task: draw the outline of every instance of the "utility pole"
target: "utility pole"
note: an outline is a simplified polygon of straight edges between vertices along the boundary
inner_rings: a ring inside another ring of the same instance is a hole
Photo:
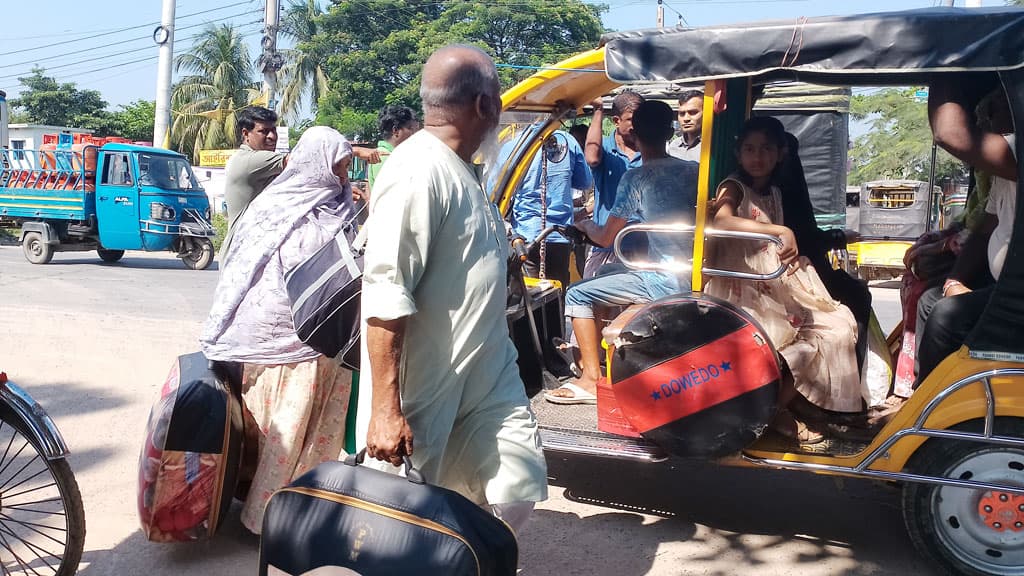
[[[153,35],[154,42],[159,46],[159,54],[155,110],[154,131],[153,138],[154,146],[166,148],[169,144],[169,133],[171,114],[170,108],[174,33],[176,0],[163,0],[161,25],[154,30]]]
[[[280,6],[278,0],[266,0],[264,33],[261,43],[263,51],[259,59],[259,63],[264,76],[263,91],[269,109],[276,110],[277,106],[277,72],[283,67],[283,58],[277,51],[277,37],[280,26]]]
[[[665,15],[664,9],[663,0],[658,0],[657,11],[657,28],[664,28],[664,13]]]

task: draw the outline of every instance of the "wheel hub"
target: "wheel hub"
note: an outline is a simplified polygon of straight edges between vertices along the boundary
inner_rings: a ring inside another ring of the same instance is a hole
[[[975,490],[950,486],[940,486],[933,494],[934,528],[938,537],[955,557],[978,572],[1003,576],[1024,576],[1024,526],[1016,528],[1015,523],[1024,520],[1024,511],[1014,508],[1024,503],[1024,497],[1008,492]],[[994,448],[980,450],[952,465],[942,476],[1012,486],[1024,486],[1024,450]]]
[[[978,504],[978,510],[982,523],[998,533],[1008,530],[1015,532],[1024,532],[1024,496],[995,491],[983,493]]]

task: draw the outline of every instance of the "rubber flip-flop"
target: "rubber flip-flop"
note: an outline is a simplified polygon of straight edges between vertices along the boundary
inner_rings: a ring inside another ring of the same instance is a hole
[[[573,392],[573,397],[568,397],[556,396],[547,391],[545,394],[545,399],[550,402],[557,404],[571,405],[576,404],[595,404],[597,400],[596,396],[577,385],[570,383],[566,383],[555,390],[565,389]]]

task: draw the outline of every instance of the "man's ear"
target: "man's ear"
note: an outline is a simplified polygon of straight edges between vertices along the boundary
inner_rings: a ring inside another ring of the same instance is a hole
[[[475,99],[475,111],[478,117],[485,120],[488,116],[488,109],[487,104],[488,96],[483,93],[478,93]]]

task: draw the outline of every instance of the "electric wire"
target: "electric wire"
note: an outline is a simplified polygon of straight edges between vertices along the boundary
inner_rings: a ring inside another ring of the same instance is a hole
[[[68,44],[82,41],[111,35],[127,31],[153,26],[154,22],[122,28],[116,30],[93,35],[81,38],[69,40],[62,44]],[[51,48],[53,44],[49,44],[0,53],[0,56],[4,56]],[[247,0],[242,2],[238,2],[234,4],[181,16],[180,18],[184,18],[202,14],[226,8],[251,3]],[[154,23],[159,25],[159,22]]]
[[[48,70],[68,67],[106,57],[114,57],[151,49],[151,45],[107,54],[73,62],[43,67]],[[176,28],[175,32],[182,31],[202,26],[207,26],[217,22],[237,18],[257,13],[253,11],[249,11],[196,24]],[[67,58],[70,54],[61,54],[43,58],[11,64],[0,65],[0,69],[31,65],[38,66],[39,62],[63,58]],[[32,73],[30,71],[13,74],[0,75],[0,79],[15,78]],[[149,36],[121,41],[120,45],[141,40],[150,40]],[[97,46],[90,49],[84,49],[80,52],[88,52],[101,47]],[[192,39],[199,35],[194,35],[185,39]]]

